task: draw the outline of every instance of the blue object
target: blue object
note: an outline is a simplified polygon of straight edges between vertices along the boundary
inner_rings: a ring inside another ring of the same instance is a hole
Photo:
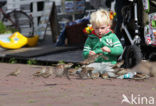
[[[133,78],[135,74],[135,73],[130,72],[124,75],[124,79],[126,79]]]
[[[136,72],[128,72],[128,73],[120,76],[117,78],[124,79],[131,79],[135,76],[133,75],[136,75]]]

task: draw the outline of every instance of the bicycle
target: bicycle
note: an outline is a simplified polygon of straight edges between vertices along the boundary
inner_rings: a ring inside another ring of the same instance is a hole
[[[17,32],[19,32],[25,36],[30,37],[32,37],[34,33],[34,28],[33,24],[32,17],[30,16],[26,13],[20,10],[16,10],[16,9],[10,12],[6,13],[3,9],[2,7],[6,4],[6,1],[1,1],[0,4],[0,11],[2,14],[2,18],[3,16],[2,20],[1,20],[4,25],[13,32],[19,31]]]

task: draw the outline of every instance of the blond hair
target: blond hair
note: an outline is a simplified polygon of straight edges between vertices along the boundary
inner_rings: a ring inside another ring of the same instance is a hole
[[[112,19],[111,21],[109,12],[103,9],[101,9],[97,10],[97,11],[92,13],[90,17],[90,23],[96,27],[98,27],[102,25],[106,25],[109,26],[110,25],[111,27],[112,23]]]

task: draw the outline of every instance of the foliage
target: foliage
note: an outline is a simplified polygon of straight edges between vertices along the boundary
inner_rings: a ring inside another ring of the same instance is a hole
[[[18,31],[14,28],[12,28],[8,27],[8,28],[3,24],[4,23],[0,21],[0,34],[8,33],[12,33]]]
[[[64,64],[66,63],[62,60],[58,61],[58,64]]]
[[[6,27],[0,20],[0,34],[1,34],[6,32]]]
[[[14,58],[10,58],[9,61],[9,63],[13,64],[17,63],[17,60]]]
[[[27,62],[27,64],[31,65],[36,64],[37,64],[37,61],[33,59],[29,59]]]

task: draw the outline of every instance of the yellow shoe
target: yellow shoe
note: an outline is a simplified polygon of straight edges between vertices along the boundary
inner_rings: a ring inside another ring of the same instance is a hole
[[[8,38],[8,42],[4,42],[0,40],[0,44],[3,48],[12,49],[18,49],[22,47],[27,44],[28,39],[24,36],[18,32],[16,32]]]
[[[39,37],[40,36],[36,35],[35,36],[27,38],[28,40],[27,45],[31,47],[36,46],[38,42]]]
[[[36,45],[38,41],[39,37],[36,35],[32,37],[28,38],[24,36],[20,33],[18,32],[16,32],[9,37],[4,40],[0,40],[0,46],[7,49],[18,49],[26,45],[31,46],[31,47]]]

